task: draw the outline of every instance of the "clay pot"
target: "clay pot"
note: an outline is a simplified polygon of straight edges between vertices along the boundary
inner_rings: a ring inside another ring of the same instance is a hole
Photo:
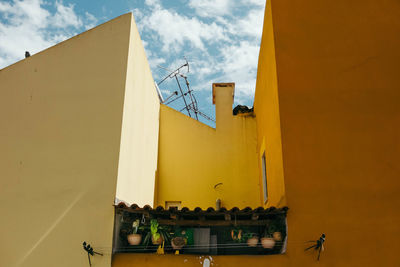
[[[179,250],[183,248],[186,243],[184,238],[182,237],[174,237],[171,241],[171,246],[172,246],[174,250]]]
[[[258,243],[258,239],[259,241],[258,237],[251,237],[253,238],[249,238],[247,241],[248,246],[251,247],[256,247]]]
[[[275,240],[273,238],[263,237],[265,238],[261,238],[261,243],[263,247],[264,248],[268,249],[272,249],[273,248],[275,244]]]
[[[282,236],[281,232],[274,232],[273,234],[273,238],[274,240],[279,242],[280,241],[282,240]]]
[[[155,245],[161,245],[163,241],[163,238],[161,236],[160,234],[160,236],[156,241],[152,235],[152,244]]]
[[[139,245],[141,243],[142,235],[140,234],[131,234],[127,236],[128,243],[131,245]]]

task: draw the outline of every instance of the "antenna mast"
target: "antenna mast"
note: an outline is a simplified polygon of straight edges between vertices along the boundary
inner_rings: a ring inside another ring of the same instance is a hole
[[[189,64],[185,56],[185,63],[173,71],[159,65],[157,66],[164,70],[169,71],[169,74],[163,78],[160,82],[156,83],[157,87],[169,78],[175,80],[177,84],[179,91],[175,91],[169,96],[164,100],[161,95],[160,102],[166,105],[170,104],[181,98],[182,98],[184,106],[180,111],[181,112],[186,110],[187,114],[191,117],[199,121],[199,115],[208,120],[215,122],[215,120],[205,114],[198,109],[198,105],[197,100],[190,86],[187,76],[181,72],[182,69],[187,68],[187,72],[188,74],[190,69]],[[181,86],[181,83],[180,79],[183,79],[186,86],[186,88]]]

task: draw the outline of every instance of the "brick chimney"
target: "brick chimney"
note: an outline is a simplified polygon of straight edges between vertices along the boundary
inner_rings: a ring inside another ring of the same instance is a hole
[[[216,129],[221,130],[225,129],[228,130],[232,124],[233,117],[232,113],[232,109],[234,97],[234,93],[235,83],[213,83],[212,86],[213,99],[213,103],[217,107],[215,108],[216,118]]]

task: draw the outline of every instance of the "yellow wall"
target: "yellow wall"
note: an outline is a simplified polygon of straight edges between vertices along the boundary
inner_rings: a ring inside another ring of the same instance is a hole
[[[397,266],[400,262],[398,258],[400,229],[400,188],[399,171],[400,145],[399,139],[400,129],[400,77],[398,73],[400,61],[400,3],[394,0],[380,1],[363,1],[275,0],[269,2],[273,9],[267,9],[261,49],[255,100],[258,132],[265,135],[276,130],[269,117],[264,115],[262,105],[276,100],[267,99],[278,89],[284,173],[287,202],[290,209],[288,216],[288,232],[289,240],[287,254],[277,266]],[[305,253],[303,241],[318,238],[323,231],[327,236],[326,247],[320,262],[316,262],[316,254]],[[275,49],[277,84],[272,70],[274,64],[273,45]]]
[[[400,4],[396,0],[378,1],[366,1],[272,0],[267,3],[260,57],[255,102],[258,138],[257,151],[265,144],[269,170],[269,182],[279,186],[269,185],[272,191],[286,192],[286,202],[290,209],[288,215],[288,245],[286,254],[271,256],[207,256],[215,266],[384,266],[398,266],[400,210],[400,172],[399,168],[400,148],[399,138],[400,132],[400,78],[398,74],[400,58]],[[175,266],[201,266],[205,257],[182,255],[165,255],[161,256],[124,254],[114,257],[114,266],[132,266],[139,261],[144,266],[157,266],[167,261]],[[327,236],[325,248],[318,263],[313,251],[305,252],[305,241],[318,238],[323,231]],[[285,180],[279,185],[279,177],[283,177],[282,160]],[[161,131],[164,116],[161,111]],[[161,134],[161,144],[165,134]],[[169,141],[174,144],[172,136]]]
[[[200,207],[204,208],[215,207],[216,199],[221,199],[223,207],[230,208],[236,206],[242,208],[247,206],[256,207],[262,205],[258,196],[259,186],[257,168],[256,143],[256,128],[254,116],[232,116],[233,92],[233,87],[221,87],[215,89],[217,127],[214,129],[166,106],[161,104],[160,117],[160,133],[158,173],[156,204],[164,206],[165,201],[182,201],[182,207],[186,206],[190,208]],[[219,183],[224,183],[215,189],[214,186]]]
[[[137,135],[130,130],[135,124],[141,133],[144,127],[148,127],[140,137],[146,142],[156,143],[158,106],[154,103],[154,92],[138,93],[137,89],[153,89],[152,80],[144,59],[144,51],[138,44],[138,35],[131,14],[127,14],[1,70],[0,71],[0,209],[3,215],[0,221],[0,266],[88,266],[87,257],[82,248],[84,239],[106,255],[102,257],[96,256],[93,260],[94,266],[110,266],[114,214],[112,205],[114,201],[117,178],[126,179],[128,170],[118,170],[118,166],[133,156],[121,148],[121,161],[119,157],[121,137],[123,147],[136,144],[127,140]],[[148,125],[136,120],[137,115],[127,115],[130,111],[141,113],[142,105],[137,110],[133,105],[138,101],[133,95],[157,106],[148,109],[151,120]],[[154,159],[149,165],[154,169],[156,157],[148,152],[143,160]],[[156,144],[149,147],[156,150]],[[144,133],[151,135],[145,138]]]
[[[256,115],[257,127],[257,147],[259,167],[259,176],[260,184],[263,185],[261,158],[265,152],[267,177],[268,199],[264,206],[271,206],[282,207],[286,205],[284,178],[282,156],[282,150],[280,120],[278,97],[278,88],[276,72],[275,53],[272,18],[270,14],[271,8],[269,0],[266,7],[266,15],[264,19],[264,24],[261,47],[259,58],[255,97],[254,104],[254,111]],[[260,192],[260,198],[264,203],[264,193],[262,189]]]
[[[204,264],[207,259],[211,267],[216,266],[228,267],[233,266],[282,266],[283,263],[288,266],[299,266],[295,264],[289,265],[288,257],[285,255],[268,255],[264,256],[256,255],[231,255],[227,256],[205,255],[175,255],[171,254],[165,255],[143,254],[130,254],[118,254],[113,257],[112,266],[115,267],[132,267],[141,266],[146,267],[169,266],[179,267],[182,266],[186,267],[189,266],[208,266]]]

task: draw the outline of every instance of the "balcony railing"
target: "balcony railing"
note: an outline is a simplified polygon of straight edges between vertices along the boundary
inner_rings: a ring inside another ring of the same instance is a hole
[[[222,208],[217,211],[212,208],[205,210],[198,208],[191,210],[184,208],[180,210],[173,208],[166,210],[161,206],[153,209],[149,206],[139,208],[136,204],[129,207],[123,204],[119,204],[116,209],[114,236],[114,253],[168,253],[214,255],[236,255],[240,254],[255,255],[282,254],[286,249],[287,232],[286,221],[287,207],[278,209],[273,207],[266,209],[260,207],[255,209],[247,208],[241,210],[237,208],[229,210]],[[136,243],[132,243],[132,239],[136,239]]]

